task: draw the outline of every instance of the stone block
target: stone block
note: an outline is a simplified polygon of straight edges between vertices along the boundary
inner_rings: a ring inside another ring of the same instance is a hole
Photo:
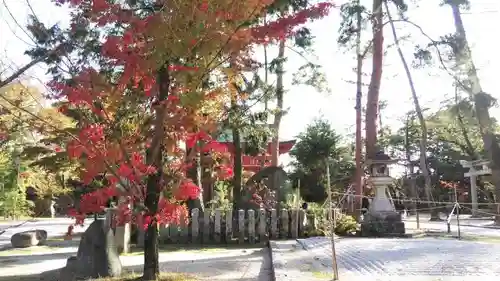
[[[11,237],[11,241],[12,247],[17,248],[23,248],[42,245],[46,243],[47,237],[47,232],[44,230],[31,230],[33,231],[28,231],[20,232],[15,234]]]

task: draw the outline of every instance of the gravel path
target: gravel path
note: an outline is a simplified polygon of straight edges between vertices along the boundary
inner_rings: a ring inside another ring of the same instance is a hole
[[[423,280],[428,281],[475,280],[480,277],[484,280],[489,280],[482,277],[500,276],[500,244],[427,238],[423,239],[383,239],[361,238],[350,238],[348,239],[339,239],[336,244],[336,249],[339,272],[340,276],[349,280],[360,280],[368,277],[372,280],[396,281],[408,281]],[[328,238],[320,237],[300,240],[307,250],[303,249],[300,244],[294,243],[278,242],[274,244],[273,250],[277,281],[305,279],[310,280],[323,280],[331,278],[332,271],[331,248]],[[276,247],[278,254],[274,253]]]

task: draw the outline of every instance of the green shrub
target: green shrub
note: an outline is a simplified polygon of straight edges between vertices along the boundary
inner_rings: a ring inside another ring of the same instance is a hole
[[[321,205],[317,204],[310,204],[308,211],[308,216],[314,216],[316,221],[315,227],[311,226],[306,233],[310,236],[327,236],[329,235],[332,223],[331,221],[327,220],[325,209]],[[358,229],[358,224],[354,217],[352,216],[340,213],[337,213],[334,232],[338,235],[342,236],[354,234]]]
[[[338,235],[344,236],[345,235],[350,235],[354,233],[358,230],[358,226],[357,222],[354,217],[349,215],[343,214],[338,214],[336,223],[335,232]]]
[[[0,197],[0,213],[3,217],[8,218],[16,219],[25,216],[32,215],[33,213],[32,211],[34,207],[34,203],[26,199],[25,190],[24,188],[19,188],[19,190],[13,190],[3,193]]]

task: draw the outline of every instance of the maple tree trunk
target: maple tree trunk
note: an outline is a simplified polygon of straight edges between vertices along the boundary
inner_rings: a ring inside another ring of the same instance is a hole
[[[163,147],[163,141],[165,138],[165,131],[163,123],[166,116],[166,110],[162,102],[168,99],[170,84],[170,79],[168,71],[168,64],[165,64],[158,72],[157,79],[159,87],[159,93],[155,109],[154,132],[150,147],[146,152],[146,156],[147,164],[157,168],[157,173],[148,176],[146,186],[145,206],[148,214],[153,217],[146,231],[144,241],[144,257],[143,280],[148,281],[158,280],[159,272],[158,245],[158,225],[156,219],[154,219],[158,209],[158,204],[160,196],[159,187],[162,183],[163,177],[163,173],[162,169],[163,165]]]
[[[356,119],[355,142],[355,160],[356,164],[355,183],[355,192],[356,196],[354,202],[355,206],[354,208],[356,217],[360,218],[361,212],[361,205],[363,192],[362,179],[364,173],[362,163],[362,110],[361,106],[362,98],[362,69],[364,56],[361,53],[361,36],[362,20],[361,11],[357,11],[357,25],[356,48],[357,60],[356,77],[357,75],[356,84],[356,94],[355,105]],[[359,0],[355,3],[359,6]]]
[[[474,102],[475,111],[478,121],[482,137],[484,148],[489,159],[492,173],[492,180],[495,187],[496,205],[496,216],[495,218],[496,224],[500,224],[500,205],[498,204],[500,200],[500,148],[498,144],[492,124],[491,118],[489,114],[489,109],[494,101],[489,94],[483,92],[474,62],[473,63],[472,54],[468,42],[460,11],[459,5],[453,1],[447,1],[447,4],[451,6],[456,32],[455,45],[454,51],[457,65],[461,72],[459,76],[466,75],[467,79],[467,85],[464,90],[468,92]]]
[[[416,114],[419,120],[421,131],[420,142],[419,140],[420,147],[419,166],[424,178],[424,188],[430,210],[431,220],[439,220],[439,212],[433,199],[432,192],[432,185],[430,173],[428,168],[426,152],[427,150],[427,131],[426,122],[424,117],[422,111],[416,91],[410,69],[402,51],[400,46],[399,41],[391,14],[387,2],[384,2],[392,32],[393,37],[396,47],[399,56],[404,68],[407,77]]]
[[[377,128],[379,99],[379,92],[381,83],[383,56],[383,25],[382,0],[373,0],[372,31],[373,36],[372,49],[373,49],[372,56],[372,70],[367,99],[365,123],[366,129],[366,158],[369,159],[374,157],[377,147]]]
[[[234,169],[233,186],[233,202],[234,210],[238,210],[241,206],[242,202],[241,203],[242,181],[242,154],[241,139],[240,132],[238,128],[232,128],[232,133],[233,143],[235,150],[233,156]]]

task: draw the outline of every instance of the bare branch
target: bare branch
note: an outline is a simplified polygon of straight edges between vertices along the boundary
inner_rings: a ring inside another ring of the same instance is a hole
[[[18,78],[24,73],[32,67],[38,63],[44,60],[47,57],[40,57],[40,58],[33,60],[24,66],[19,69],[9,77],[6,80],[0,81],[0,88],[1,88],[7,85]]]
[[[442,67],[460,86],[469,91],[470,88],[468,86],[464,85],[462,81],[446,66],[443,56],[437,44],[438,42],[430,37],[423,29],[421,26],[407,19],[400,19],[398,20],[393,20],[394,23],[399,22],[401,22],[409,24],[418,29],[422,35],[428,39],[431,43],[432,44],[429,45],[434,47],[438,56],[438,59]]]
[[[45,56],[42,56],[34,60],[33,60],[19,69],[6,79],[2,81],[0,79],[0,88],[1,88],[7,85],[15,80],[25,73],[25,72],[51,55],[56,53],[63,48],[63,43],[52,50],[48,52]]]
[[[11,18],[16,25],[26,34],[31,41],[36,42],[32,36],[30,36],[30,35],[22,25],[20,25],[16,18],[10,10],[5,0],[3,0],[3,5]],[[16,36],[14,31],[11,28],[11,30],[16,37],[28,45],[31,45],[20,38]],[[28,4],[31,10],[33,11],[31,8],[31,4],[30,6],[28,1]],[[7,22],[6,19],[5,21]]]

